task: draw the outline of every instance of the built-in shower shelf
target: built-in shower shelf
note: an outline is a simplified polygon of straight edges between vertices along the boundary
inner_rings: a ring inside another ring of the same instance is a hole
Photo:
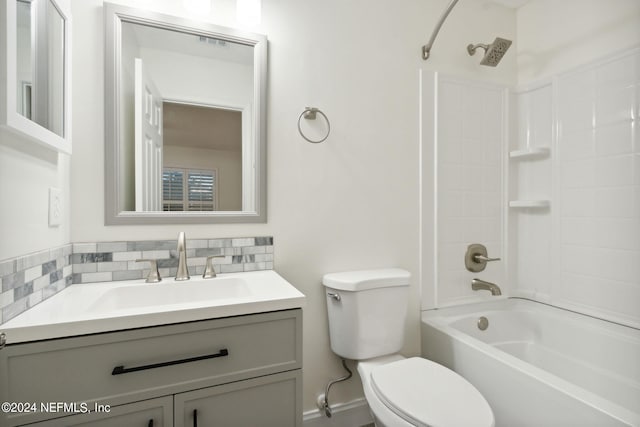
[[[509,202],[509,208],[547,208],[551,205],[549,200],[513,200]]]
[[[534,147],[532,148],[526,148],[526,149],[510,151],[508,156],[512,159],[522,160],[533,159],[541,159],[549,157],[550,153],[550,147]]]

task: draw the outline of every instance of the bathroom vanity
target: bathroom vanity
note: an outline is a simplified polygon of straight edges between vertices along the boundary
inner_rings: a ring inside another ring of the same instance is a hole
[[[2,425],[67,426],[83,425],[100,426],[246,426],[250,425],[300,426],[302,422],[301,395],[302,353],[302,304],[305,297],[273,271],[222,275],[217,279],[156,284],[116,282],[73,286],[4,325],[1,332],[6,333],[7,343],[0,351],[0,377],[4,378],[0,391],[0,402],[12,402],[14,412],[3,414]],[[161,301],[176,288],[194,286],[189,293],[195,300]],[[149,297],[136,303],[124,298],[120,307],[113,300],[113,294],[130,296],[140,289],[148,291]],[[221,297],[201,296],[218,284],[226,289]],[[79,309],[72,313],[74,307],[96,307],[93,317]],[[101,311],[95,303],[109,299],[110,309]],[[51,321],[47,324],[34,322],[40,316],[48,316]],[[243,288],[234,294],[229,288]]]

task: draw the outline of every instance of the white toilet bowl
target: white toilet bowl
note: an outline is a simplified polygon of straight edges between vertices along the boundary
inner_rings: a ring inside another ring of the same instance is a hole
[[[448,368],[426,359],[416,357],[407,359],[397,354],[358,362],[357,368],[362,380],[364,393],[377,427],[494,427],[495,421],[490,407],[482,395],[467,381],[458,374]]]

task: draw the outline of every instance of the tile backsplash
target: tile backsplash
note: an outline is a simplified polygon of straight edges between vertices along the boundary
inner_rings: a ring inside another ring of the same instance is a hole
[[[141,259],[157,259],[161,277],[168,278],[175,276],[178,263],[177,240],[160,240],[158,241],[134,241],[75,243],[0,262],[0,282],[1,288],[0,299],[1,323],[5,322],[58,292],[71,284],[76,284],[118,280],[132,280],[145,278],[149,272],[149,263],[135,261]],[[238,238],[204,239],[187,239],[187,256],[189,272],[192,276],[202,274],[207,256],[222,256],[213,260],[217,272],[222,273],[243,272],[273,269],[273,237],[244,237]]]
[[[42,251],[12,259],[0,261],[0,281],[1,285],[0,302],[0,307],[3,323],[23,312],[45,299],[55,294],[72,283],[72,267],[71,263],[72,245],[68,244],[64,246]]]

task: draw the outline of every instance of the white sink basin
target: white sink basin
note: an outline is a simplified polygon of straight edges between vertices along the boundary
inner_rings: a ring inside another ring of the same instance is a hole
[[[0,326],[0,331],[6,334],[7,344],[112,331],[241,315],[272,311],[302,308],[305,296],[273,270],[242,273],[221,274],[212,280],[194,276],[190,280],[177,282],[168,277],[159,283],[146,283],[142,280],[72,285],[55,295]]]
[[[217,300],[249,297],[251,292],[246,279],[234,277],[217,277],[212,279],[202,279],[198,278],[187,281],[176,282],[171,279],[164,279],[163,282],[152,284],[139,284],[120,287],[105,291],[98,300],[87,307],[87,311],[92,313],[108,311],[126,310],[144,307],[189,304],[215,303]]]

